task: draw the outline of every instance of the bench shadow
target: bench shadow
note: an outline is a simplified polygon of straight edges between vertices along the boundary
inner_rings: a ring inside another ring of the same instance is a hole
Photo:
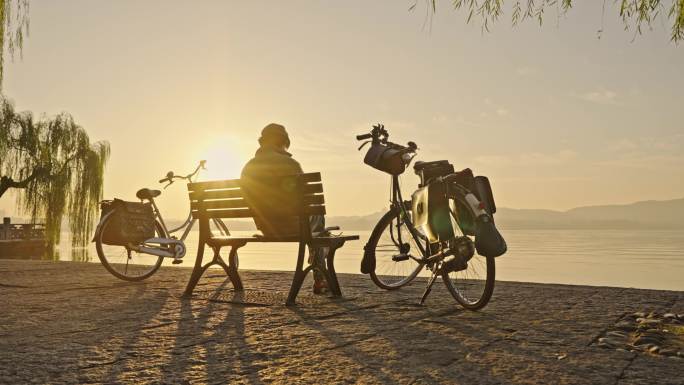
[[[78,367],[78,371],[88,378],[87,371],[92,369],[97,372],[99,368],[106,368],[102,375],[94,374],[97,378],[96,382],[114,383],[120,381],[118,377],[126,372],[126,365],[129,354],[139,339],[148,323],[156,317],[164,306],[170,296],[166,290],[159,290],[149,296],[146,283],[123,283],[112,286],[117,287],[132,286],[134,288],[123,301],[114,305],[93,308],[94,314],[78,313],[79,317],[87,320],[93,318],[99,320],[95,325],[95,329],[76,336],[70,341],[86,349],[78,353],[76,360]],[[110,355],[110,343],[120,341],[118,348]]]
[[[176,383],[190,381],[206,381],[212,383],[230,383],[238,380],[245,383],[257,385],[265,384],[257,374],[261,368],[249,359],[255,355],[249,353],[251,348],[246,341],[244,317],[244,307],[234,303],[227,304],[225,300],[213,301],[220,293],[224,296],[228,293],[234,294],[232,300],[239,301],[242,294],[231,290],[224,290],[231,280],[227,279],[220,286],[212,290],[208,300],[194,298],[181,300],[180,313],[178,327],[170,354],[172,359],[163,368],[161,383]],[[198,378],[187,378],[192,368],[200,364],[204,364],[206,379]],[[195,348],[204,349],[204,358],[197,359]],[[193,303],[197,306],[193,312]]]

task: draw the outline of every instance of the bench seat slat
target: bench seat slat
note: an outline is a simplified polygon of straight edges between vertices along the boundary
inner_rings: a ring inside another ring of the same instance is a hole
[[[218,209],[216,210],[209,210],[203,211],[197,210],[193,210],[192,213],[193,218],[199,219],[202,218],[250,218],[254,216],[252,210],[248,209]]]
[[[245,243],[256,242],[283,243],[286,242],[298,242],[302,239],[298,236],[271,237],[259,236],[253,236],[251,237],[213,237],[208,239],[207,242],[211,245],[228,245]],[[343,235],[341,236],[335,236],[313,237],[312,240],[313,243],[325,243],[335,241],[340,241],[359,240],[359,235]]]
[[[312,173],[305,173],[300,176],[300,180],[301,180],[306,183],[315,182],[321,182],[322,180],[320,172],[316,172]]]
[[[252,210],[246,207],[244,208],[221,208],[200,210],[198,209],[192,209],[192,216],[197,219],[205,217],[208,218],[252,218],[255,216]],[[311,205],[304,208],[303,212],[307,215],[325,215],[326,213],[325,205]],[[292,216],[296,216],[297,212],[293,210],[292,212]],[[205,205],[212,202],[204,202]]]
[[[248,208],[249,206],[244,198],[239,198],[235,199],[225,199],[203,200],[191,200],[191,210],[199,210],[201,206],[207,209],[242,208]],[[304,205],[320,205],[325,203],[323,195],[319,194],[317,195],[303,195]]]
[[[308,184],[304,185],[302,189],[304,194],[310,194],[323,193],[323,188],[322,184],[318,183],[316,184]]]
[[[212,181],[198,182],[188,183],[188,190],[192,191],[215,190],[220,189],[239,188],[241,185],[240,179],[235,179],[231,180],[218,180]]]
[[[227,189],[223,190],[199,191],[191,191],[189,194],[190,200],[196,201],[197,200],[225,199],[230,199],[243,198],[243,193],[241,189]]]
[[[222,200],[200,201],[191,201],[191,210],[210,209],[237,209],[239,208],[248,209],[249,207],[245,199],[241,198],[239,199]]]

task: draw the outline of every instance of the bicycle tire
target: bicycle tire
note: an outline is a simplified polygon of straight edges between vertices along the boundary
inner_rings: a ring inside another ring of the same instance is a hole
[[[464,270],[456,272],[441,271],[441,275],[442,279],[449,292],[460,305],[469,310],[478,310],[486,306],[492,296],[495,284],[495,258],[482,256],[475,254],[468,262],[468,267]],[[450,199],[456,200],[457,208],[464,209],[470,211],[470,218],[476,218],[470,207],[465,201],[465,196],[459,193]],[[473,294],[466,293],[466,286],[478,286],[469,292],[475,293]],[[478,270],[482,269],[484,263],[484,275],[486,277],[482,278]],[[458,227],[463,227],[460,223]]]
[[[102,224],[101,228],[96,237],[96,250],[101,263],[111,274],[120,279],[127,281],[141,281],[150,277],[158,270],[162,263],[164,258],[160,256],[145,255],[149,259],[156,257],[156,261],[152,265],[140,264],[133,264],[129,265],[129,259],[126,253],[126,246],[121,246],[107,245],[102,242],[102,236],[107,225],[112,216],[110,215]],[[155,220],[155,225],[158,236],[165,236],[163,228],[159,222]],[[121,262],[117,263],[110,262],[110,260],[115,261],[121,261],[124,257],[126,261],[123,273],[113,265],[124,265]],[[128,271],[128,266],[132,266],[131,274],[129,275]],[[140,274],[132,275],[134,271],[143,272]],[[142,268],[139,266],[147,266]],[[137,254],[141,253],[131,252]]]
[[[383,251],[380,263],[380,271],[378,270],[379,266],[378,255],[378,243],[386,232],[385,230],[398,218],[399,207],[395,207],[383,215],[376,225],[366,245],[366,252],[372,251],[376,268],[370,272],[370,276],[373,282],[379,287],[386,290],[393,290],[398,289],[410,283],[417,276],[424,266],[411,258],[405,261],[398,262],[390,260],[393,253],[399,254],[399,249],[391,250],[392,245],[382,246],[388,249]],[[418,250],[421,250],[415,245],[415,241],[407,229],[405,236],[409,239],[410,245]],[[383,266],[389,266],[389,269],[383,269]],[[396,281],[392,280],[391,277],[396,277]],[[407,207],[408,212],[410,213],[410,207]],[[386,260],[389,255],[390,262]],[[392,272],[397,274],[387,274]]]

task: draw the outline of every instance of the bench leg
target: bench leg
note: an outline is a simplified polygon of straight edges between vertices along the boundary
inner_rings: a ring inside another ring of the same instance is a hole
[[[195,264],[189,281],[187,285],[184,293],[182,297],[185,298],[189,298],[191,297],[195,287],[205,270],[207,266],[202,267],[202,262],[205,244],[201,239],[199,242],[197,254]]]
[[[229,256],[229,262],[227,268],[227,273],[233,285],[235,291],[244,291],[240,276],[238,273],[238,258],[237,251],[239,247],[235,246],[232,246]]]
[[[344,242],[339,243],[341,244],[331,246],[331,248],[326,258],[327,271],[329,278],[328,283],[333,296],[337,297],[341,297],[342,295],[339,283],[337,277],[334,265],[334,258],[336,250],[343,246]]]
[[[298,258],[296,268],[294,275],[293,280],[286,303],[287,306],[295,305],[295,300],[302,285],[307,273],[311,270],[311,265],[305,269],[303,269],[304,260],[305,256],[306,245],[304,242],[300,242],[299,245]]]
[[[242,283],[237,271],[237,250],[240,246],[232,246],[229,257],[229,262],[227,265],[220,255],[220,247],[214,247],[214,257],[212,261],[207,266],[214,264],[221,266],[229,278],[233,286],[235,291],[242,291],[243,289]]]

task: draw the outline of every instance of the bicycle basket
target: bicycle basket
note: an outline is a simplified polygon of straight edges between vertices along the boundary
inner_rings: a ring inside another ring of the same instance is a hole
[[[364,163],[376,169],[392,175],[397,175],[401,174],[405,171],[406,165],[402,158],[402,154],[401,150],[379,143],[375,143],[371,145],[364,158]]]
[[[101,204],[101,220],[109,213],[113,211],[109,218],[107,225],[103,230],[102,239],[103,243],[109,245],[117,245],[124,246],[128,244],[138,244],[147,239],[155,236],[155,219],[151,204],[147,203],[132,202],[128,202],[118,199],[111,201],[103,201]]]

